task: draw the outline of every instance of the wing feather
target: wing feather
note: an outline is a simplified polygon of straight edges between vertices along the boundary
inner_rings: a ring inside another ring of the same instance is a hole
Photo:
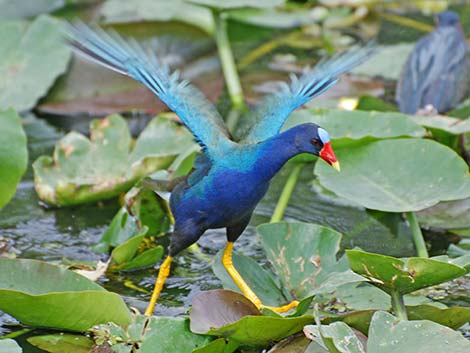
[[[145,50],[135,39],[125,40],[115,32],[111,31],[107,32],[99,28],[91,28],[80,21],[67,27],[67,38],[69,43],[77,53],[93,61],[119,73],[129,76],[145,85],[173,111],[174,111],[193,134],[196,140],[211,157],[221,145],[227,143],[230,139],[228,131],[220,115],[216,109],[199,90],[186,81],[181,79],[178,71],[171,73],[168,66],[160,64],[155,54]]]
[[[339,76],[360,64],[370,57],[376,46],[372,42],[359,49],[351,49],[336,55],[317,64],[313,69],[305,71],[301,76],[291,75],[291,81],[290,85],[282,83],[279,91],[264,98],[260,104],[250,113],[253,123],[247,133],[242,134],[242,143],[256,143],[267,139],[277,134],[292,111],[302,106],[315,97],[321,94],[338,82]]]

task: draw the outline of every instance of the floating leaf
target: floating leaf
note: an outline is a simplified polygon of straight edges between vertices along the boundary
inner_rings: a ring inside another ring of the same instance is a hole
[[[397,80],[406,61],[414,46],[414,43],[404,43],[400,44],[385,46],[377,46],[375,53],[375,55],[362,64],[352,70],[353,74],[363,75],[373,77],[382,77],[388,79]]]
[[[465,198],[467,199],[445,202],[441,202],[429,208],[420,211],[416,213],[420,224],[425,227],[430,227],[444,229],[466,229],[470,228],[470,219],[467,217],[470,212],[470,198]]]
[[[97,284],[80,275],[66,269],[39,261],[22,259],[15,260],[7,259],[0,259],[0,309],[27,325],[63,329],[73,331],[84,331],[94,325],[109,322],[114,322],[125,327],[129,324],[131,317],[130,313],[120,296],[114,293],[109,292]]]
[[[265,9],[246,8],[242,9],[238,9],[228,12],[228,17],[231,19],[239,22],[262,27],[273,28],[294,28],[312,24],[312,17],[307,9],[303,9],[289,12],[276,9]]]
[[[341,235],[335,231],[319,225],[304,223],[291,223],[282,222],[265,224],[258,227],[258,231],[262,238],[263,246],[270,261],[281,282],[282,287],[297,298],[303,298],[314,294],[331,292],[340,285],[347,283],[364,281],[364,279],[348,270],[348,263],[343,260],[337,261],[336,257],[341,239]]]
[[[415,257],[404,260],[383,255],[364,252],[357,250],[347,250],[346,252],[350,263],[351,269],[357,273],[367,278],[375,285],[389,293],[394,290],[404,294],[409,293],[427,287],[441,283],[463,276],[466,272],[465,268],[449,263],[431,259]]]
[[[450,149],[432,140],[410,139],[398,139],[394,140],[385,140],[374,142],[361,146],[336,150],[336,155],[341,162],[342,173],[338,173],[324,163],[316,163],[315,172],[319,178],[321,185],[341,196],[372,209],[393,212],[417,211],[434,205],[441,201],[465,198],[470,196],[470,179],[468,175],[468,166],[463,159]]]
[[[210,337],[191,333],[189,329],[189,319],[181,317],[148,317],[141,315],[137,315],[133,320],[125,332],[122,328],[112,325],[100,325],[93,328],[94,339],[101,344],[106,343],[110,343],[112,350],[118,352],[130,352],[132,345],[139,346],[138,353],[190,353],[194,350],[205,346],[213,339]]]
[[[128,189],[140,178],[159,169],[164,168],[171,164],[175,157],[186,150],[194,143],[190,134],[184,127],[178,127],[173,123],[163,118],[158,117],[151,121],[132,147],[130,134],[126,123],[123,118],[117,115],[113,115],[103,120],[94,120],[90,125],[91,139],[74,132],[70,133],[57,143],[52,157],[42,156],[35,161],[33,165],[35,173],[35,186],[40,198],[49,203],[60,206],[78,204],[113,197]]]
[[[354,140],[368,141],[379,139],[392,138],[407,136],[412,137],[423,137],[426,131],[403,114],[391,112],[377,112],[333,110],[319,109],[309,109],[294,112],[289,118],[284,127],[286,129],[302,123],[312,122],[318,124],[329,132],[331,138],[335,140],[333,144],[336,150],[340,146],[349,143],[354,142]]]
[[[205,332],[207,335],[223,337],[239,342],[241,346],[260,347],[265,347],[274,342],[279,341],[298,332],[302,331],[304,326],[313,322],[313,316],[305,316],[288,318],[268,316],[246,316],[235,323]]]
[[[293,298],[285,296],[281,288],[278,281],[273,274],[264,269],[254,260],[248,257],[235,252],[234,251],[232,258],[234,266],[249,286],[259,297],[262,302],[266,305],[277,306],[285,304]],[[214,260],[212,267],[215,274],[220,280],[226,289],[230,289],[234,291],[241,292],[225,269],[222,263],[222,251],[220,251]]]
[[[368,336],[367,353],[414,353],[418,352],[435,353],[449,352],[456,353],[465,353],[470,351],[470,342],[459,333],[448,328],[427,320],[409,321],[401,321],[389,313],[383,312],[378,312],[374,314]]]
[[[413,115],[409,118],[416,123],[420,125],[430,129],[434,129],[444,131],[451,134],[457,135],[465,133],[470,132],[470,119],[466,119],[464,120],[447,116],[438,115],[434,116],[418,115]]]
[[[34,346],[44,351],[52,353],[89,353],[93,345],[93,341],[87,337],[83,336],[67,334],[60,333],[62,334],[35,336],[27,338],[27,341]]]
[[[140,245],[144,238],[147,233],[148,229],[147,227],[143,227],[143,228],[140,232],[118,246],[112,251],[111,255],[116,264],[121,264],[130,261],[134,257],[138,250]]]
[[[365,351],[363,345],[357,336],[357,334],[346,324],[342,322],[335,322],[329,325],[308,325],[304,328],[304,332],[307,337],[308,338],[314,341],[318,341],[332,353],[364,353]]]
[[[166,0],[137,0],[130,2],[123,0],[107,0],[103,5],[101,9],[101,14],[108,23],[136,22],[145,21],[168,21],[175,20],[188,23],[204,29],[206,32],[211,33],[214,26],[210,11],[202,7],[189,3],[189,1],[177,0],[168,1]]]
[[[39,14],[53,11],[58,9],[65,5],[66,2],[63,0],[37,0],[30,2],[23,2],[19,3],[8,0],[0,0],[0,19],[8,20],[15,19],[19,19],[31,17],[35,16]]]
[[[15,22],[1,21],[0,26],[0,33],[2,33],[2,41],[0,41],[0,55],[2,62],[0,70],[0,109],[12,107],[20,111],[28,110],[34,107],[39,98],[44,96],[57,77],[65,71],[70,57],[70,49],[61,42],[60,21],[43,14],[28,26],[26,22],[19,21]]]
[[[406,307],[409,320],[429,320],[437,323],[441,325],[449,327],[453,329],[457,329],[466,323],[470,322],[470,307],[462,307],[458,306],[447,308],[440,308],[434,305],[424,304],[425,305],[411,306]]]
[[[12,198],[16,191],[17,186],[23,175],[26,170],[28,158],[27,145],[25,132],[23,131],[21,119],[17,113],[12,109],[4,111],[0,111],[0,127],[1,125],[0,137],[0,209]]]
[[[285,0],[226,0],[222,1],[214,0],[186,0],[187,2],[208,7],[213,8],[220,10],[224,10],[242,8],[270,8],[274,7],[279,6],[285,3]]]
[[[22,353],[23,351],[21,347],[12,339],[4,339],[0,340],[0,351],[3,353]]]
[[[216,329],[237,322],[242,318],[249,315],[254,316],[260,315],[260,312],[252,302],[244,296],[234,291],[224,290],[217,289],[217,290],[204,291],[196,295],[192,301],[192,309],[190,315],[190,323],[191,331],[197,333],[204,333],[212,329]]]

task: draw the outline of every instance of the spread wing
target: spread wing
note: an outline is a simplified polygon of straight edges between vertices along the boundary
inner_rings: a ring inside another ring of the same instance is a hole
[[[249,131],[242,138],[242,142],[247,143],[256,143],[267,139],[277,134],[280,130],[287,119],[291,112],[305,104],[312,99],[326,91],[339,80],[339,76],[365,61],[372,53],[374,49],[374,44],[370,43],[361,48],[351,49],[333,56],[327,60],[323,60],[312,69],[303,73],[300,78],[294,75],[291,76],[291,84],[282,83],[279,91],[264,98],[251,114],[254,123]]]
[[[468,82],[466,75],[466,45],[465,40],[459,29],[451,26],[438,28],[428,35],[419,40],[409,57],[403,69],[397,87],[396,98],[400,111],[411,114],[431,103],[438,111],[443,112],[451,108],[462,95],[455,91],[464,80]]]
[[[225,143],[230,139],[228,131],[220,115],[215,108],[200,91],[186,81],[181,80],[178,71],[170,73],[168,67],[160,64],[156,56],[145,50],[134,40],[125,41],[116,33],[111,31],[106,32],[99,28],[92,29],[83,23],[79,22],[68,26],[67,37],[70,44],[76,52],[102,65],[122,74],[129,76],[145,85],[167,105],[171,110],[175,112],[193,134],[196,140],[210,156],[217,150],[220,145]]]

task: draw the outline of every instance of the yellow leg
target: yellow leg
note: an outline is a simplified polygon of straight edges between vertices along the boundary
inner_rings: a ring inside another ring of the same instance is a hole
[[[298,301],[293,301],[285,306],[279,307],[274,307],[263,305],[261,301],[240,275],[233,265],[232,258],[233,242],[227,242],[226,246],[223,253],[222,263],[226,270],[237,285],[246,297],[260,310],[264,308],[280,313],[285,312],[291,309],[296,307],[298,305]]]
[[[162,264],[159,271],[151,299],[145,312],[145,316],[152,316],[157,301],[161,291],[162,291],[164,283],[170,272],[172,257],[168,256]]]

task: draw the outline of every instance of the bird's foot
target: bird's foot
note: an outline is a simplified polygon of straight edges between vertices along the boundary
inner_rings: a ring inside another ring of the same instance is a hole
[[[261,310],[264,309],[268,309],[275,312],[280,313],[284,313],[292,309],[297,307],[299,303],[299,301],[295,300],[290,303],[286,305],[278,307],[275,307],[262,305],[258,308]]]

